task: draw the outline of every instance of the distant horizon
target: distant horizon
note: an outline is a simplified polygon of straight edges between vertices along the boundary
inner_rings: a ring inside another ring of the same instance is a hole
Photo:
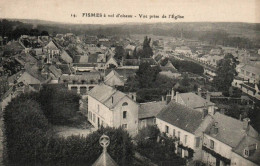
[[[260,22],[245,22],[233,21],[235,22],[229,21],[197,21],[181,22],[182,21],[176,22],[126,22],[108,23],[103,24],[99,23],[75,23],[59,21],[46,20],[42,19],[38,19],[22,18],[0,18],[0,20],[4,20],[19,21],[28,20],[34,22],[32,21],[49,22],[55,24],[61,24],[78,25],[112,25],[129,24],[171,24],[178,23],[176,24],[183,23],[237,23],[254,24],[260,24]]]

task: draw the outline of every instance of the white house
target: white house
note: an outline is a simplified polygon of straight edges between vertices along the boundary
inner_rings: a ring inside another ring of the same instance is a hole
[[[128,131],[130,135],[135,135],[138,131],[138,114],[139,104],[134,101],[134,96],[129,96],[124,93],[119,91],[114,88],[104,84],[100,84],[93,88],[88,94],[88,119],[91,124],[96,128],[103,126],[117,127],[122,127]]]
[[[201,159],[201,152],[203,133],[206,129],[211,119],[209,115],[207,116],[206,112],[201,112],[187,107],[178,103],[177,103],[172,100],[166,107],[162,109],[160,113],[156,117],[156,123],[160,131],[164,133],[170,137],[176,138],[178,141],[175,142],[176,146],[176,153],[183,157],[191,158],[193,156],[193,160]]]
[[[52,40],[52,41],[49,42],[44,48],[46,51],[47,52],[52,56],[59,54],[60,54],[60,51],[56,43]]]
[[[212,122],[211,124],[204,133],[202,150],[203,150],[202,156],[202,160],[205,164],[216,166],[223,165],[231,165],[232,163],[236,163],[236,165],[240,165],[236,156],[236,154],[233,154],[233,149],[236,152],[237,147],[241,146],[241,141],[243,141],[244,137],[250,136],[256,138],[260,135],[251,127],[249,123],[249,119],[245,119],[243,122],[239,120],[230,117],[217,112],[212,117]]]
[[[231,165],[235,165],[242,166],[246,165],[247,166],[256,166],[260,164],[259,158],[260,154],[260,150],[259,148],[260,142],[260,138],[255,138],[247,135],[241,140],[237,147],[233,149],[231,156]]]

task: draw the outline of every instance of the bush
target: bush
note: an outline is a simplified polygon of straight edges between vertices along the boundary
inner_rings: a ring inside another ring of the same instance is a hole
[[[41,143],[47,138],[48,134],[49,126],[48,122],[40,108],[39,104],[35,101],[31,99],[26,98],[30,96],[22,95],[22,96],[11,101],[4,111],[4,137],[6,148],[6,152],[8,156],[8,160],[13,162],[20,163],[29,163],[33,160],[39,159],[39,155],[35,153],[35,149],[39,148]]]
[[[136,148],[139,153],[146,157],[150,159],[157,164],[163,164],[166,160],[167,162],[168,163],[174,163],[177,165],[185,165],[185,160],[181,158],[175,154],[175,142],[176,141],[171,138],[164,138],[164,143],[158,143],[156,138],[159,136],[158,128],[154,126],[150,126],[146,128],[143,128],[140,132],[136,137],[137,142],[137,146]]]
[[[49,121],[51,123],[57,125],[64,125],[72,123],[71,119],[75,116],[76,116],[77,111],[79,111],[79,103],[80,97],[76,94],[66,89],[59,89],[52,87],[48,86],[44,86],[42,90],[39,93],[39,95],[38,100],[41,106],[46,117]]]

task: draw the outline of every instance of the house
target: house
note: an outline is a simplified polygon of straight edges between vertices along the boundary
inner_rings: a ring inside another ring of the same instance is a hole
[[[202,98],[201,96],[197,95],[196,94],[191,92],[185,93],[180,93],[176,92],[176,94],[174,98],[177,103],[184,105],[192,109],[198,110],[198,111],[202,112],[206,109],[208,112],[209,113],[213,113],[216,108],[215,103],[210,102],[210,94],[208,91],[206,99]]]
[[[78,84],[82,84],[83,82],[88,83],[95,84],[93,83],[98,84],[101,79],[101,76],[99,72],[86,72],[86,73],[79,75],[72,74],[70,75],[64,74],[60,77],[59,82],[60,83]]]
[[[240,73],[239,71],[238,76],[242,78],[246,81],[250,82],[251,83],[258,83],[258,82],[260,79],[260,68],[256,66],[248,65],[247,64],[245,65],[240,68]]]
[[[94,71],[96,66],[96,64],[88,64],[90,63],[84,64],[80,64],[74,63],[72,67],[74,70],[74,71],[79,72],[87,72]]]
[[[124,77],[120,76],[115,70],[112,70],[106,77],[105,75],[104,82],[105,84],[111,86],[124,86],[125,80],[124,81]]]
[[[220,48],[214,48],[210,50],[210,54],[213,55],[220,55],[222,53],[222,49]]]
[[[241,140],[237,147],[236,147],[232,150],[231,159],[231,165],[238,165],[255,166],[260,165],[260,160],[259,158],[260,154],[260,150],[258,146],[260,145],[260,139],[259,137],[255,138],[247,135]]]
[[[202,154],[202,161],[208,165],[218,166],[219,165],[232,165],[232,163],[236,163],[236,165],[240,165],[239,162],[242,163],[241,159],[237,158],[237,155],[243,153],[243,149],[241,153],[241,148],[246,148],[244,144],[241,144],[245,138],[247,139],[251,137],[256,138],[260,136],[253,128],[249,123],[250,120],[247,118],[242,121],[238,120],[222,114],[217,112],[212,116],[212,121],[209,127],[205,130],[203,139]],[[250,153],[246,153],[245,155],[250,156]],[[246,162],[249,163],[251,162]]]
[[[160,131],[165,134],[169,137],[173,137],[176,141],[175,140],[176,149],[175,153],[179,155],[184,158],[192,158],[195,160],[201,159],[201,152],[203,133],[206,129],[210,121],[210,116],[205,113],[207,112],[201,112],[190,108],[180,104],[172,100],[166,107],[164,107],[156,117],[156,123]]]
[[[130,135],[136,135],[138,130],[138,116],[139,104],[134,101],[131,97],[122,92],[117,90],[114,88],[104,84],[100,84],[95,87],[89,92],[88,97],[88,119],[91,124],[96,128],[103,126],[108,126],[117,128],[121,127],[129,132]]]
[[[40,90],[33,87],[35,86],[31,85],[25,84],[23,82],[19,82],[15,84],[10,87],[9,90],[8,90],[1,96],[0,101],[0,110],[3,111],[10,101],[14,98],[23,93],[27,93],[33,91],[38,91]],[[40,84],[36,84],[39,85],[40,87]]]
[[[126,54],[127,52],[129,55],[133,55],[134,49],[135,51],[136,46],[129,44],[125,47]]]
[[[111,65],[114,65],[114,67],[118,67],[118,63],[113,56],[109,56],[108,60],[106,62],[105,66],[106,68],[110,68]]]
[[[217,67],[219,61],[225,57],[222,56],[215,55],[210,57],[209,58],[209,62],[212,66]]]
[[[73,62],[73,60],[71,56],[69,55],[67,51],[63,50],[62,49],[61,55],[62,56],[60,56],[62,60],[63,60],[67,63],[69,64]]]
[[[52,56],[60,54],[60,52],[59,48],[57,44],[54,40],[51,40],[44,48],[46,51],[48,53]]]
[[[181,74],[177,72],[173,72],[170,70],[166,71],[163,71],[159,72],[159,74],[165,76],[169,78],[176,79],[181,77]]]
[[[140,103],[140,109],[138,113],[138,117],[139,121],[138,123],[139,125],[139,129],[146,127],[150,125],[156,125],[156,117],[159,112],[168,104],[165,103],[167,102],[163,100],[161,101],[157,101],[142,103]]]
[[[58,83],[58,81],[62,74],[62,71],[55,66],[54,65],[50,65],[48,68],[50,77],[52,78],[51,83]]]
[[[186,54],[190,54],[191,56],[192,52],[191,49],[189,47],[185,46],[179,46],[181,47],[176,47],[175,50],[175,52],[180,53]]]

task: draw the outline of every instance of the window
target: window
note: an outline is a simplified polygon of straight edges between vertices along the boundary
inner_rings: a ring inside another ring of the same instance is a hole
[[[178,131],[178,136],[176,137],[180,138],[180,131]]]
[[[165,125],[165,133],[169,133],[169,126]]]
[[[98,113],[100,110],[100,109],[99,105],[97,105],[98,109]]]
[[[173,137],[175,137],[175,129],[173,129]]]
[[[127,111],[123,111],[123,119],[126,119],[127,117]]]
[[[122,127],[123,129],[127,129],[127,124],[123,124]]]
[[[244,149],[244,156],[247,157],[249,156],[249,151],[246,149]]]
[[[196,147],[199,147],[200,143],[200,137],[196,137]]]
[[[93,112],[93,121],[95,124],[96,120],[96,116]]]
[[[129,103],[125,102],[121,105],[123,106],[127,106],[128,104]]]
[[[184,156],[187,157],[189,156],[189,154],[188,150],[184,150]]]
[[[92,120],[92,112],[89,111],[89,119]]]
[[[214,141],[212,140],[210,140],[210,148],[213,149],[214,149]]]
[[[187,141],[188,137],[186,134],[184,138],[184,143],[187,144],[187,143],[188,139]]]

